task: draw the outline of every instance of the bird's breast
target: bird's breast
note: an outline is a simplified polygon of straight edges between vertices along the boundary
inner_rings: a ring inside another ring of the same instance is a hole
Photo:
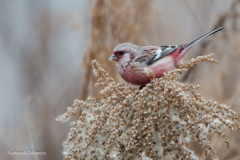
[[[147,76],[146,72],[144,70],[147,68],[143,66],[141,67],[135,68],[131,65],[129,65],[125,66],[117,67],[119,68],[119,72],[122,78],[126,81],[132,84],[137,85],[145,86],[148,83],[153,79],[153,76]],[[155,73],[156,77],[162,77],[164,74],[164,72],[167,72],[176,68],[175,67],[174,61],[172,57],[166,57],[150,65],[146,67],[150,69]]]
[[[143,71],[138,71],[133,68],[133,67],[128,66],[126,67],[122,67],[121,71],[119,71],[120,74],[123,79],[129,83],[133,84],[134,85],[139,85],[144,86],[148,83],[149,83],[152,78],[153,78],[152,76],[148,77]]]

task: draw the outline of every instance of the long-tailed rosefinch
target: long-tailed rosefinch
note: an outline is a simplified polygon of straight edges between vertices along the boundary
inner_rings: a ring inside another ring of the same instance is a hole
[[[188,44],[180,45],[156,46],[145,46],[141,47],[130,43],[123,43],[118,45],[114,48],[113,53],[109,59],[110,61],[115,59],[119,74],[124,80],[132,84],[137,85],[144,86],[152,80],[153,76],[148,76],[145,71],[148,67],[154,72],[156,77],[161,77],[164,73],[174,69],[180,64],[183,57],[190,48],[197,43],[207,37],[223,29],[223,27],[221,27],[200,37]]]

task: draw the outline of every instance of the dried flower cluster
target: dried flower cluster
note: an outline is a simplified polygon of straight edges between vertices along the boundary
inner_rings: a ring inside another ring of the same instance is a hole
[[[229,143],[227,137],[222,131],[225,126],[233,130],[240,129],[240,119],[237,114],[227,106],[211,100],[207,100],[200,94],[196,92],[198,85],[186,84],[179,81],[176,75],[182,73],[199,62],[210,61],[208,62],[219,63],[212,58],[213,54],[204,56],[201,56],[181,64],[178,69],[166,73],[163,77],[154,79],[152,84],[148,84],[141,90],[115,82],[113,78],[109,77],[105,70],[100,67],[96,60],[91,61],[97,81],[96,86],[104,87],[100,92],[102,98],[98,102],[94,97],[90,96],[85,100],[75,100],[73,106],[68,108],[67,112],[57,118],[57,120],[63,122],[80,112],[81,113],[78,120],[71,123],[71,128],[66,141],[63,143],[65,159],[122,159],[126,160],[143,159],[161,159],[169,154],[175,159],[198,159],[194,152],[187,148],[187,144],[191,141],[198,141],[202,146],[206,154],[210,154],[216,159],[218,159],[214,150],[211,146],[207,136],[217,132],[223,138],[229,147]],[[151,71],[146,70],[147,74],[152,74]]]

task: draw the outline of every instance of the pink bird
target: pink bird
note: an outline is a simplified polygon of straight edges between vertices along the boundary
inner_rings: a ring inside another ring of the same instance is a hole
[[[205,38],[223,29],[223,27],[221,27],[204,35],[200,37],[188,44],[180,45],[156,46],[145,46],[141,47],[130,43],[123,43],[118,45],[114,48],[113,53],[109,58],[109,61],[114,60],[116,61],[116,65],[119,73],[124,80],[134,85],[139,85],[143,87],[153,79],[153,76],[147,76],[145,69],[150,68],[155,74],[157,78],[158,78],[164,75],[164,73],[172,70],[176,68],[182,61],[182,59],[188,50],[194,45]]]

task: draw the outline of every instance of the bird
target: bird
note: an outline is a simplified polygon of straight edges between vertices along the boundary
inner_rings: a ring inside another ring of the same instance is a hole
[[[138,46],[131,43],[122,43],[117,45],[113,50],[113,54],[109,57],[109,61],[115,60],[116,65],[119,73],[124,80],[134,85],[140,85],[141,88],[145,86],[153,80],[153,76],[147,75],[145,69],[149,68],[155,73],[155,77],[158,78],[162,77],[166,73],[172,70],[176,69],[177,66],[181,64],[183,58],[187,52],[191,47],[207,37],[223,29],[223,27],[219,28],[214,30],[198,38],[187,44],[177,45],[152,46]]]

